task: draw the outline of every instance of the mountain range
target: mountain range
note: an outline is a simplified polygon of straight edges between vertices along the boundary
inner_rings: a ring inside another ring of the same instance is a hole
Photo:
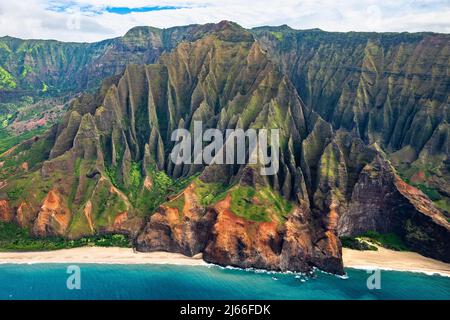
[[[26,228],[33,237],[63,237],[74,239],[96,234],[119,233],[128,235],[138,251],[171,251],[191,256],[201,253],[206,261],[217,264],[277,270],[308,271],[315,267],[332,273],[343,274],[341,238],[372,232],[397,235],[409,249],[439,260],[450,262],[450,144],[449,137],[450,35],[429,33],[334,33],[317,30],[295,30],[286,26],[245,29],[228,20],[217,24],[195,25],[165,29],[137,26],[123,37],[90,44],[0,38],[0,116],[4,117],[4,131],[13,134],[16,129],[43,127],[38,135],[24,135],[23,139],[0,155],[0,220]],[[280,128],[280,170],[275,176],[261,176],[256,165],[174,165],[168,157],[174,145],[170,135],[177,127],[193,131],[193,121],[203,121],[205,128],[230,129]]]

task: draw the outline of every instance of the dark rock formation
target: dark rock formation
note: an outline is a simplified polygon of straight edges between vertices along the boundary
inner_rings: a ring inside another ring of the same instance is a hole
[[[375,160],[364,168],[353,190],[352,197],[348,209],[342,216],[339,223],[339,234],[348,236],[362,234],[368,231],[376,231],[382,233],[394,233],[400,236],[410,248],[426,256],[448,262],[450,261],[450,250],[447,244],[450,237],[450,224],[434,206],[430,199],[419,190],[407,184],[397,176],[389,163],[379,155]]]

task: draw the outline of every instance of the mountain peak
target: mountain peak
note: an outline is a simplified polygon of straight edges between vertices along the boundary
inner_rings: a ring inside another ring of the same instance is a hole
[[[228,20],[223,20],[216,24],[217,28],[221,29],[221,30],[229,28],[235,28],[244,29],[243,27],[236,23]]]
[[[253,42],[254,38],[252,34],[247,30],[238,24],[234,22],[226,20],[224,20],[216,24],[210,24],[203,26],[207,29],[205,31],[208,33],[212,33],[216,34],[219,39],[224,41],[237,42]]]
[[[124,36],[124,38],[134,38],[136,37],[149,35],[151,33],[158,33],[162,30],[160,29],[155,27],[147,26],[138,26],[130,29]]]

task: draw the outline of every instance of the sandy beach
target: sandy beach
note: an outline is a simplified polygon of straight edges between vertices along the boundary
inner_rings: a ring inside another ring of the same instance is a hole
[[[345,267],[348,267],[358,269],[376,269],[402,271],[416,272],[420,272],[428,274],[438,274],[444,276],[450,276],[450,264],[445,263],[440,261],[428,258],[413,252],[402,252],[390,250],[380,247],[378,247],[378,251],[361,251],[343,248],[343,259]]]
[[[194,257],[188,257],[177,253],[157,252],[146,253],[136,252],[128,248],[96,247],[84,247],[80,248],[41,252],[0,252],[0,264],[23,264],[46,263],[87,263],[110,264],[163,264],[178,265],[203,266],[207,265],[202,259],[201,253]],[[343,248],[343,258],[345,267],[360,269],[376,269],[403,271],[420,272],[430,274],[439,274],[445,276],[450,276],[450,264],[445,263],[432,259],[424,257],[416,253],[410,252],[401,252],[385,249],[380,247],[377,251],[361,251]]]
[[[136,252],[129,248],[101,247],[84,247],[80,248],[41,252],[0,252],[0,264],[4,264],[8,263],[13,264],[53,263],[87,263],[110,264],[161,264],[182,265],[197,266],[206,265],[201,255],[196,256],[191,258],[177,253],[157,252],[146,253]]]

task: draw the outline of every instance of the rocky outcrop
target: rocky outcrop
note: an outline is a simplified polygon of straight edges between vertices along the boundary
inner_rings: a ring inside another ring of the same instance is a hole
[[[214,209],[217,211],[217,218],[213,227],[211,240],[208,244],[204,252],[204,259],[209,262],[246,268],[252,267],[264,269],[280,270],[280,254],[282,250],[283,240],[283,232],[275,221],[269,222],[255,222],[236,217],[230,209],[231,195],[227,195],[225,199],[215,205]]]
[[[184,198],[184,205],[178,208],[163,206],[158,209],[156,213],[151,216],[136,241],[137,249],[141,251],[161,251],[176,252],[191,256],[203,252],[208,242],[213,224],[216,219],[216,212],[213,210],[207,210],[199,206],[193,190],[195,185],[192,185],[187,188],[178,197]]]
[[[16,211],[15,217],[15,221],[20,227],[29,229],[31,227],[36,216],[36,210],[32,207],[26,202],[22,201]]]
[[[361,173],[359,179],[354,188],[348,209],[342,216],[339,222],[339,235],[358,235],[370,231],[376,231],[382,233],[394,233],[400,236],[410,248],[426,256],[449,262],[450,258],[450,250],[447,244],[450,237],[450,224],[441,212],[435,208],[431,200],[418,189],[407,184],[397,175],[392,167],[380,154],[372,163],[367,165]]]
[[[137,239],[137,249],[141,251],[161,251],[178,252],[191,256],[202,253],[205,261],[225,266],[229,265],[244,268],[258,268],[272,270],[310,272],[314,266],[338,274],[343,274],[340,243],[335,232],[336,226],[330,226],[327,230],[322,230],[320,225],[314,225],[314,220],[308,207],[297,207],[290,213],[286,222],[282,224],[273,217],[268,221],[253,221],[237,216],[231,209],[232,194],[228,193],[222,200],[210,206],[202,206],[196,192],[198,186],[194,182],[180,195],[174,198],[167,204],[162,206],[151,216]],[[240,183],[251,184],[258,188],[262,187],[259,183],[261,179],[255,178],[256,174],[243,173],[240,178]],[[179,202],[181,198],[185,199],[181,206],[176,207],[172,204]]]
[[[13,210],[10,208],[9,203],[7,200],[0,200],[0,221],[3,222],[11,222],[14,216],[13,214]]]
[[[32,233],[36,236],[40,237],[64,235],[69,226],[71,218],[71,213],[64,203],[58,191],[53,188],[48,194],[44,200],[33,227]]]
[[[440,211],[436,209],[431,200],[418,189],[407,184],[397,176],[395,180],[395,186],[402,196],[407,200],[407,204],[402,211],[402,223],[401,227],[395,228],[394,232],[400,235],[411,249],[424,255],[430,257],[450,263],[450,249],[447,244],[450,237],[450,222]]]
[[[95,231],[95,229],[92,216],[92,203],[89,199],[85,206],[83,212],[88,224],[89,228],[89,229],[93,234]]]

